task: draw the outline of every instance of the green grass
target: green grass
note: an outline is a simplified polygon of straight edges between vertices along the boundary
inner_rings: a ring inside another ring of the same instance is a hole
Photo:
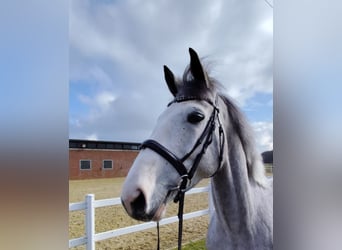
[[[183,247],[182,249],[185,250],[206,250],[205,238],[201,240],[195,242],[191,242]]]

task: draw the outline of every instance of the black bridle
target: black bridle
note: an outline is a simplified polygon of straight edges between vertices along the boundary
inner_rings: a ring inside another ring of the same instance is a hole
[[[211,115],[202,133],[190,151],[181,158],[178,157],[172,152],[155,140],[147,140],[142,143],[141,149],[148,148],[156,152],[169,162],[176,170],[180,176],[180,181],[178,186],[169,190],[165,200],[166,201],[168,197],[173,191],[177,191],[174,201],[176,204],[179,200],[178,220],[179,218],[178,245],[178,249],[181,250],[183,219],[184,197],[199,164],[208,147],[212,142],[213,137],[216,127],[216,120],[217,120],[219,132],[219,152],[218,167],[214,174],[219,170],[222,162],[224,145],[224,132],[219,117],[219,110],[217,106],[217,96],[214,104],[211,100],[192,97],[178,97],[168,104],[169,107],[172,103],[176,103],[193,100],[205,101],[210,104],[213,108]],[[203,146],[198,154],[197,154],[189,171],[185,167],[184,163],[194,152],[201,145]],[[159,242],[159,222],[157,223],[158,239],[158,244],[157,249],[159,250],[160,246]]]

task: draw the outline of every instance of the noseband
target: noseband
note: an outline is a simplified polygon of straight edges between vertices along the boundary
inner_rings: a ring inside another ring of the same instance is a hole
[[[181,158],[178,157],[172,152],[155,140],[147,140],[142,143],[141,149],[148,148],[156,152],[170,163],[176,170],[179,173],[180,177],[179,185],[169,190],[165,200],[166,201],[171,192],[176,191],[178,192],[174,199],[175,204],[179,201],[178,220],[179,218],[178,244],[178,249],[181,250],[182,236],[183,218],[184,196],[188,188],[200,162],[208,147],[212,142],[214,132],[216,128],[216,120],[217,120],[219,132],[219,156],[217,169],[213,175],[219,170],[222,162],[224,143],[224,132],[219,117],[219,111],[217,104],[218,97],[216,97],[214,104],[211,100],[192,97],[176,97],[168,106],[172,104],[186,101],[195,100],[205,101],[210,104],[213,108],[211,115],[202,133],[190,151]],[[202,145],[202,147],[199,153],[197,154],[189,171],[185,168],[184,162],[193,154],[195,150]],[[157,223],[158,237],[158,244],[157,249],[159,250],[160,246],[159,241],[159,222]]]

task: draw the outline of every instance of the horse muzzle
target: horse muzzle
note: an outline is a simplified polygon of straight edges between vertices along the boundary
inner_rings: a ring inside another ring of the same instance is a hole
[[[158,206],[154,206],[150,208],[151,207],[147,205],[147,202],[144,193],[140,190],[136,190],[136,191],[129,195],[122,194],[121,201],[123,206],[128,214],[128,215],[137,220],[144,221],[157,221],[161,220],[165,213],[166,208],[166,204],[162,203]]]

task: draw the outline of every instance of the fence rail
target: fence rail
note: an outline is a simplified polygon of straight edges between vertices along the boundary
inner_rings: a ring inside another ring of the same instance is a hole
[[[72,203],[69,204],[69,212],[81,210],[85,210],[85,236],[79,238],[69,239],[69,248],[70,248],[82,245],[86,245],[87,250],[95,250],[95,242],[108,239],[115,237],[140,231],[156,227],[156,222],[148,222],[126,227],[104,232],[99,233],[95,233],[95,209],[100,207],[121,205],[121,198],[116,198],[99,200],[95,200],[94,194],[87,194],[84,202]],[[208,209],[200,210],[189,213],[184,214],[183,220],[186,220],[197,217],[209,214],[210,209],[214,206],[211,205],[211,200],[209,197],[209,205]],[[188,191],[186,195],[194,194],[198,193],[209,192],[209,186],[205,186],[207,187],[194,188]],[[160,221],[160,225],[165,225],[173,223],[178,221],[178,216],[173,216],[171,217],[165,218]]]

